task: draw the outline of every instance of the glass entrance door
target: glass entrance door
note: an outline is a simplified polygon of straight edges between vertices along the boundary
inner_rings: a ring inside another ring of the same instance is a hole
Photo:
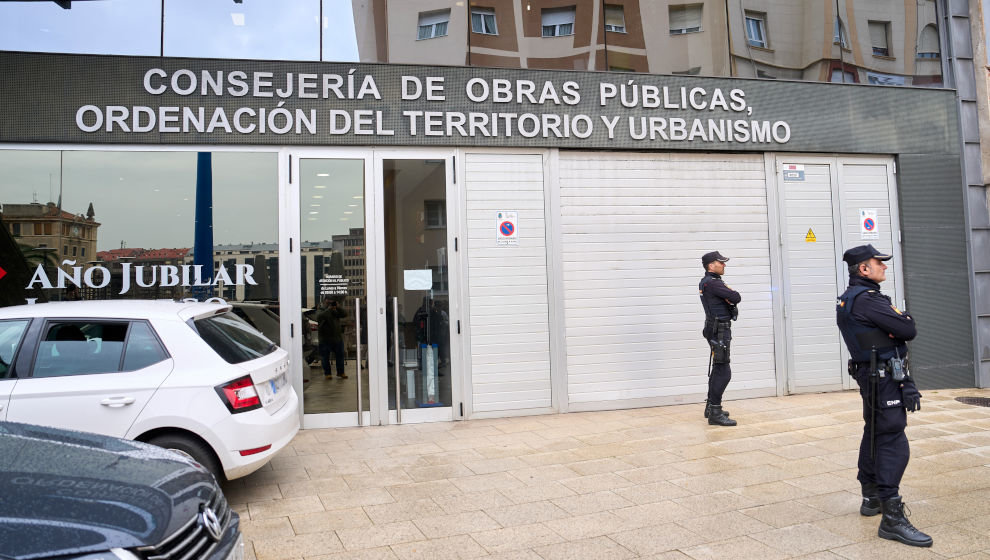
[[[452,395],[456,394],[459,353],[451,348],[452,333],[457,329],[456,305],[451,309],[452,280],[449,262],[448,198],[452,157],[417,158],[376,154],[371,150],[340,151],[341,157],[325,157],[326,152],[300,152],[290,159],[290,186],[297,186],[299,223],[298,278],[302,336],[295,338],[294,356],[302,375],[303,425],[307,428],[452,420]]]
[[[381,156],[376,159],[376,173],[381,179],[384,216],[384,264],[387,335],[386,362],[391,373],[388,377],[388,405],[391,421],[412,422],[452,419],[452,389],[458,373],[452,360],[451,343],[457,323],[451,312],[451,278],[447,196],[450,158],[405,158]]]

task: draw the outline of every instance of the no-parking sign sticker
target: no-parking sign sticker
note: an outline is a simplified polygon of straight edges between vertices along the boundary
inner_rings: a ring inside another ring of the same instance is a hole
[[[879,239],[879,225],[877,215],[877,209],[868,209],[860,208],[860,223],[861,239]]]
[[[496,219],[496,246],[518,246],[518,211],[498,211]]]

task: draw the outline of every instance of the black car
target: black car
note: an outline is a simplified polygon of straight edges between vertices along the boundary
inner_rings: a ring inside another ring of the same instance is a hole
[[[238,515],[230,509],[214,477],[200,465],[173,452],[147,444],[92,434],[18,423],[0,422],[0,560],[57,558],[61,560],[134,559],[197,559],[220,560],[244,558]]]

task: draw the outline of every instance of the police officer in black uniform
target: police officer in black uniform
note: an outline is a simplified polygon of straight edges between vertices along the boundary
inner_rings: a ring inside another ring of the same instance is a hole
[[[886,261],[892,258],[867,244],[848,249],[842,257],[849,266],[849,286],[836,302],[837,324],[850,354],[849,373],[857,380],[863,402],[864,433],[861,443],[858,464],[858,479],[861,483],[863,500],[859,512],[866,517],[883,513],[878,532],[880,537],[919,547],[930,547],[933,542],[931,537],[916,529],[905,516],[899,485],[909,459],[909,446],[904,430],[906,426],[906,412],[920,410],[921,397],[908,370],[906,342],[916,337],[916,327],[913,318],[892,304],[889,297],[881,293],[879,284],[885,280]]]
[[[709,386],[704,415],[710,425],[735,426],[737,422],[729,418],[729,413],[722,408],[722,396],[731,378],[730,362],[731,320],[735,320],[737,316],[736,306],[741,300],[740,294],[725,285],[721,278],[728,260],[717,251],[713,251],[702,256],[702,263],[706,273],[699,284],[699,293],[706,317],[703,334],[711,349],[710,359]]]

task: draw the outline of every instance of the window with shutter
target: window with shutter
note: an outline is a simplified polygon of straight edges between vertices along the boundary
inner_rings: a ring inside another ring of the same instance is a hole
[[[494,8],[472,7],[471,11],[472,25],[472,30],[474,33],[494,35],[498,35],[496,24],[495,13]]]
[[[840,18],[836,17],[834,22],[833,43],[838,44],[843,48],[848,48],[848,41],[844,24]]]
[[[547,9],[543,9],[541,13],[542,25],[542,37],[551,37],[573,35],[573,28],[576,10],[575,6],[568,6],[570,7]]]
[[[768,48],[768,43],[766,33],[766,14],[758,12],[753,12],[745,11],[746,32],[749,45],[762,48]]]
[[[934,25],[927,25],[922,31],[920,35],[917,50],[917,58],[931,58],[935,59],[939,58],[940,53],[939,40],[939,36],[937,30]]]
[[[702,31],[703,4],[692,4],[690,5],[672,5],[668,7],[670,35],[677,35]]]
[[[890,23],[881,21],[869,21],[868,23],[873,55],[886,57],[890,56],[889,43],[889,35]]]
[[[623,6],[619,5],[605,4],[605,30],[608,31],[625,33],[624,14]]]
[[[443,10],[439,11],[419,13],[417,40],[422,40],[445,36],[447,35],[447,30],[450,14],[450,10]]]

